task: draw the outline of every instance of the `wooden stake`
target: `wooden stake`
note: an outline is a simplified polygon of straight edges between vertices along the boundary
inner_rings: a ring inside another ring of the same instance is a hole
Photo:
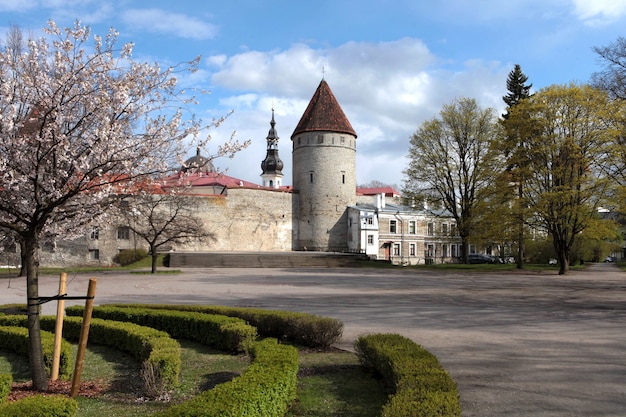
[[[83,319],[79,341],[75,367],[73,377],[71,389],[71,397],[74,398],[77,396],[79,389],[81,375],[83,366],[89,330],[93,308],[96,286],[96,278],[90,278]]]
[[[57,302],[57,308],[55,332],[54,347],[53,361],[51,373],[51,380],[56,381],[59,375],[62,335],[64,311],[64,300],[60,298]],[[61,296],[65,294],[66,290],[67,274],[63,272],[60,275],[58,296]]]

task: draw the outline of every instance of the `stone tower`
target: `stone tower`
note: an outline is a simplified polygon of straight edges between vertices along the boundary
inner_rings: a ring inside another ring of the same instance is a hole
[[[272,118],[270,124],[271,127],[266,138],[267,142],[267,150],[266,157],[261,164],[262,172],[261,176],[262,178],[263,186],[273,188],[281,188],[283,173],[282,175],[283,163],[278,154],[278,142],[279,138],[275,129],[274,110],[272,108]]]
[[[356,140],[357,136],[326,81],[322,80],[309,103],[291,137],[293,148],[292,154],[293,190],[297,197],[294,207],[294,250],[339,251],[347,250],[348,225],[347,207],[356,203]]]

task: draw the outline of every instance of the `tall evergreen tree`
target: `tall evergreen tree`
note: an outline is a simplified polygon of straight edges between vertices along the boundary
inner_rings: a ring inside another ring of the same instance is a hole
[[[516,64],[513,70],[509,74],[507,80],[507,88],[508,94],[503,97],[503,101],[508,105],[507,112],[503,115],[503,119],[507,119],[509,115],[509,109],[517,104],[522,100],[529,97],[532,86],[532,84],[526,84],[528,77],[523,73],[519,64]]]
[[[517,220],[517,245],[518,251],[516,263],[518,269],[523,269],[524,247],[525,206],[524,199],[524,182],[527,172],[526,168],[528,164],[527,152],[528,148],[526,145],[527,139],[514,128],[506,123],[509,118],[510,110],[519,104],[521,101],[530,97],[531,93],[532,84],[527,84],[528,78],[522,71],[520,65],[516,64],[514,68],[509,74],[507,80],[507,86],[508,94],[503,97],[503,101],[508,105],[506,113],[502,115],[506,135],[506,139],[503,143],[504,147],[504,152],[508,157],[507,169],[517,186],[516,200],[517,204],[513,205],[515,211],[514,216]]]

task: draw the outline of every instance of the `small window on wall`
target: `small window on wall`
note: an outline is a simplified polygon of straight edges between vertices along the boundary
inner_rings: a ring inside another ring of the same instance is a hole
[[[93,228],[92,226],[90,237],[91,240],[98,240],[99,238],[99,228],[98,226],[94,226]]]
[[[346,184],[345,183],[346,176],[345,173],[342,173],[342,184]]]
[[[442,235],[444,236],[448,236],[448,224],[444,223],[441,225],[442,229]]]
[[[374,243],[374,235],[370,234],[368,235],[367,236],[367,241],[368,245],[373,245]]]
[[[373,216],[369,216],[368,218],[367,216],[367,223],[368,225],[372,225],[374,224],[374,220]]]
[[[92,260],[99,260],[99,250],[97,249],[90,249],[89,252],[89,259]]]
[[[389,232],[392,233],[397,233],[397,220],[390,220],[389,227]]]
[[[447,244],[443,244],[442,247],[442,257],[447,258],[448,256],[448,246]]]
[[[393,255],[396,256],[400,256],[401,252],[401,247],[400,243],[394,243],[393,246]]]
[[[409,221],[409,234],[416,234],[416,221]]]
[[[117,230],[117,239],[122,240],[129,240],[130,238],[130,228],[126,226],[119,226]]]
[[[314,175],[313,175],[314,173],[313,172],[309,172],[309,175],[310,183],[313,183],[314,181]]]
[[[409,256],[414,257],[416,256],[416,244],[414,243],[410,243],[409,246]]]
[[[427,235],[430,236],[434,236],[434,223],[428,223],[427,228]]]

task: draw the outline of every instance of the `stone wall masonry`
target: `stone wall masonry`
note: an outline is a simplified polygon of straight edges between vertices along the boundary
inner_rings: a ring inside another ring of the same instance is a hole
[[[227,196],[198,196],[193,198],[198,199],[198,215],[202,220],[209,231],[214,235],[214,239],[189,245],[177,245],[172,249],[176,251],[290,251],[292,247],[292,199],[298,196],[288,192],[277,190],[242,188],[229,188]]]

